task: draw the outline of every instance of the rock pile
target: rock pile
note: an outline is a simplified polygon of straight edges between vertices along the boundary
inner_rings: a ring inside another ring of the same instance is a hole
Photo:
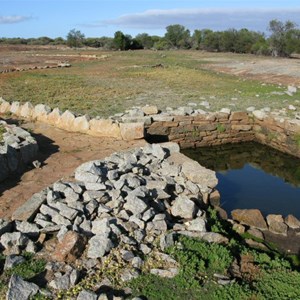
[[[26,165],[34,160],[37,154],[38,150],[38,146],[36,141],[30,134],[30,133],[21,128],[14,125],[9,125],[4,121],[0,121],[0,126],[2,129],[0,144],[0,182],[4,180],[9,176],[23,169]]]
[[[177,235],[185,235],[200,238],[209,242],[226,243],[227,239],[219,234],[208,231],[205,207],[210,195],[217,183],[215,173],[204,168],[180,153],[178,145],[173,143],[167,143],[162,145],[153,144],[126,152],[113,154],[104,160],[88,162],[76,169],[74,182],[58,182],[37,194],[14,213],[12,222],[2,220],[0,227],[0,243],[9,259],[21,256],[23,251],[32,252],[47,258],[47,288],[54,294],[61,290],[69,289],[86,276],[90,276],[105,266],[109,257],[109,264],[119,264],[123,266],[117,276],[123,283],[137,276],[145,266],[149,257],[160,263],[156,263],[156,267],[148,267],[151,273],[171,278],[177,274],[178,268],[176,261],[160,251],[174,244]],[[22,279],[12,277],[9,292],[13,295],[13,289],[25,284]],[[98,285],[97,290],[103,285],[113,286],[105,276]],[[97,299],[96,293],[83,290],[77,298],[82,299],[81,293],[90,293]],[[37,292],[35,285],[29,288]],[[15,283],[21,280],[20,284]]]

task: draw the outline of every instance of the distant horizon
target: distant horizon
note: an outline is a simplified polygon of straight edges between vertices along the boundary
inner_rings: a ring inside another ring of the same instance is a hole
[[[74,28],[81,31],[86,37],[113,37],[114,33],[119,30],[134,37],[140,33],[147,33],[151,35],[163,36],[168,25],[179,24],[184,26],[192,32],[196,29],[210,29],[216,31],[223,31],[233,28],[238,30],[243,28],[268,34],[267,28],[270,20],[277,19],[284,22],[290,20],[300,26],[300,4],[296,0],[281,1],[253,0],[250,4],[234,0],[225,2],[218,0],[208,4],[203,4],[195,0],[178,1],[178,0],[153,1],[133,0],[98,1],[94,0],[45,0],[41,1],[35,0],[0,0],[1,5],[0,20],[0,37],[7,38],[36,38],[46,36],[50,38],[60,37],[65,38],[69,31]]]

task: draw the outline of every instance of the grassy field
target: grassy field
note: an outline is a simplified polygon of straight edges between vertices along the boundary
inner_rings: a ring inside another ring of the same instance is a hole
[[[209,101],[212,110],[228,107],[238,110],[253,106],[260,108],[267,106],[278,108],[287,107],[289,103],[297,106],[300,93],[296,94],[292,97],[285,95],[275,95],[271,92],[283,92],[287,87],[276,84],[265,83],[259,80],[252,80],[239,76],[221,73],[208,67],[225,58],[233,58],[241,63],[253,59],[253,56],[241,55],[205,53],[198,51],[168,51],[164,52],[144,51],[113,52],[81,51],[82,54],[108,55],[106,59],[90,60],[82,61],[73,59],[71,68],[38,70],[4,74],[0,74],[0,94],[6,100],[30,101],[35,104],[40,103],[48,104],[53,108],[69,109],[78,113],[87,113],[91,115],[108,116],[135,106],[139,106],[147,104],[156,104],[161,109],[182,106],[192,102],[199,104],[203,101]],[[46,51],[41,53],[49,55],[48,59],[62,52]],[[64,51],[63,54],[80,54],[76,51]],[[152,67],[161,64],[161,67]]]

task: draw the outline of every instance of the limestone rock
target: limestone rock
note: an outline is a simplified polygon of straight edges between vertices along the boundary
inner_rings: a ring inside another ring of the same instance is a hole
[[[52,112],[50,112],[47,116],[47,122],[52,125],[56,125],[60,122],[60,118],[62,113],[61,112],[58,108],[54,108]]]
[[[10,111],[12,114],[19,115],[20,109],[20,103],[15,101],[13,102],[12,102],[10,107]]]
[[[33,196],[22,205],[14,212],[12,216],[12,220],[28,221],[32,220],[38,211],[41,205],[46,202],[46,196],[44,192],[42,190],[42,192],[34,194]]]
[[[192,219],[194,216],[196,212],[196,207],[195,203],[186,196],[178,196],[172,204],[171,210],[171,214],[176,217],[179,217],[188,219]]]
[[[34,109],[32,116],[34,118],[38,120],[39,121],[46,121],[47,119],[47,115],[51,112],[51,108],[48,106],[43,104],[39,104],[35,106]]]
[[[285,222],[290,228],[295,229],[300,228],[300,222],[297,218],[292,215],[288,215],[285,219]]]
[[[144,138],[144,123],[140,122],[136,122],[138,123],[120,123],[120,131],[122,139],[128,141],[140,139]]]
[[[158,110],[157,106],[151,105],[152,106],[147,105],[143,107],[142,106],[142,111],[143,111],[145,115],[154,115],[158,113]]]
[[[26,102],[25,104],[21,106],[20,111],[20,116],[24,118],[31,118],[31,115],[32,117],[34,107],[33,106],[30,102]]]
[[[86,290],[82,290],[78,295],[76,300],[95,300],[99,299],[96,293],[95,293],[91,291]]]
[[[205,232],[206,230],[206,223],[204,219],[202,218],[197,218],[193,220],[189,222],[188,221],[187,230],[192,231],[196,231]]]
[[[283,217],[280,215],[271,214],[266,217],[267,222],[269,226],[269,230],[275,233],[286,235],[287,233],[288,226],[284,223]]]
[[[8,255],[5,260],[4,269],[5,270],[11,269],[12,268],[25,261],[24,257],[16,255]]]
[[[58,126],[58,127],[68,131],[73,131],[74,125],[75,115],[71,112],[68,110],[67,110],[61,115],[60,120],[56,125]]]
[[[264,120],[267,116],[268,115],[264,112],[260,110],[254,110],[252,113],[256,119],[257,118],[259,120]]]
[[[212,189],[217,185],[218,181],[217,179],[214,171],[207,169],[199,164],[198,162],[194,161],[190,160],[192,161],[187,161],[182,164],[182,172],[189,180],[202,186],[208,187]]]
[[[4,100],[3,99],[0,105],[0,113],[3,113],[4,114],[10,111],[11,106],[10,103]]]
[[[29,299],[38,293],[39,289],[39,288],[36,284],[27,282],[23,280],[20,276],[16,275],[12,275],[10,279],[6,299],[13,300],[27,300]]]
[[[107,137],[119,139],[121,139],[121,132],[118,124],[114,123],[113,122],[113,121],[108,119],[108,120],[103,119],[97,120],[98,119],[93,119],[89,121],[90,130],[89,128],[88,134],[93,135],[91,136]]]
[[[73,123],[73,131],[78,132],[87,133],[90,127],[89,120],[88,116],[85,115],[85,116],[76,117]]]
[[[232,218],[237,221],[243,224],[244,224],[261,229],[268,229],[267,225],[264,218],[261,213],[258,209],[236,209],[231,212]]]
[[[113,248],[113,244],[111,240],[104,235],[96,235],[90,239],[89,242],[87,254],[88,259],[89,258],[98,258],[102,257],[106,254]]]

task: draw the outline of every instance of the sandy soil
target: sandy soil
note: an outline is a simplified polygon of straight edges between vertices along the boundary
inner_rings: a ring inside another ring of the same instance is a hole
[[[130,142],[104,138],[93,137],[83,134],[67,132],[63,130],[56,128],[46,124],[45,123],[26,123],[22,125],[23,128],[31,130],[33,136],[37,139],[40,150],[38,160],[42,162],[42,167],[39,169],[31,169],[26,172],[4,182],[0,183],[0,217],[10,217],[16,208],[22,204],[34,194],[58,180],[62,178],[67,180],[72,178],[72,174],[76,167],[84,162],[104,158],[114,152],[141,146],[145,144],[144,140]]]

